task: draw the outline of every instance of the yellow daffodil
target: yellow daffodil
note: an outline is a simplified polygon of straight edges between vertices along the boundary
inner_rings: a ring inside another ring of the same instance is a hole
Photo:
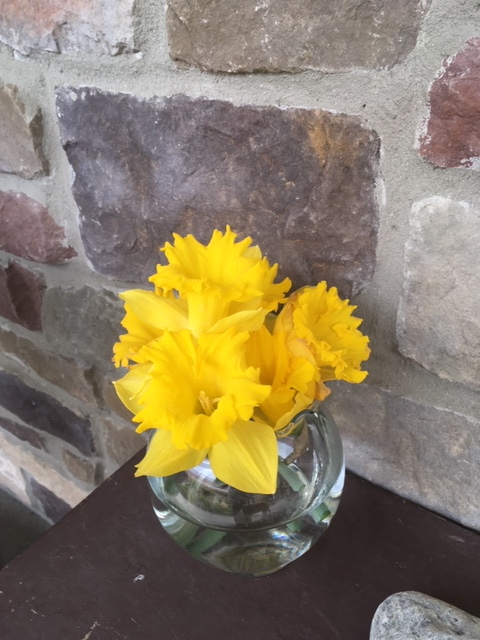
[[[351,314],[357,308],[340,299],[335,288],[327,289],[326,282],[299,290],[286,300],[284,296],[290,287],[289,279],[274,284],[278,265],[271,266],[249,237],[237,242],[237,236],[227,225],[225,232],[214,231],[208,245],[203,245],[190,235],[183,237],[175,235],[173,245],[167,242],[163,248],[168,264],[158,266],[156,274],[149,279],[155,284],[155,291],[136,289],[120,294],[125,303],[125,316],[121,324],[126,330],[114,347],[114,364],[130,368],[126,375],[114,384],[119,398],[132,413],[138,431],[154,430],[147,452],[135,475],[167,476],[195,467],[208,458],[215,477],[241,491],[270,494],[276,491],[278,460],[277,437],[283,437],[294,416],[317,400],[322,400],[330,393],[323,382],[335,379],[361,383],[367,374],[361,370],[361,364],[369,357],[368,338],[357,329],[362,321]],[[282,303],[283,309],[278,316],[272,315]]]
[[[215,474],[223,481],[244,491],[274,493],[277,463],[276,439],[271,427],[250,422],[255,406],[263,402],[270,392],[270,387],[259,383],[259,370],[245,364],[245,343],[250,335],[245,332],[237,334],[231,329],[221,334],[204,334],[197,339],[188,331],[172,332],[165,330],[161,336],[141,348],[137,355],[138,360],[143,363],[133,368],[115,385],[120,398],[135,414],[133,420],[141,424],[136,431],[151,429],[168,432],[162,435],[155,434],[145,458],[140,465],[137,474],[164,475],[181,471],[201,462],[208,454]],[[262,449],[255,454],[252,449],[258,446]]]
[[[237,235],[227,226],[225,233],[215,230],[208,245],[203,245],[191,235],[182,238],[174,233],[174,244],[166,243],[162,250],[165,254],[169,264],[165,266],[158,265],[156,274],[150,278],[158,294],[167,295],[174,292],[188,303],[189,326],[193,334],[197,336],[209,331],[220,332],[233,326],[241,330],[251,331],[260,328],[267,313],[277,309],[279,304],[285,301],[284,294],[292,285],[288,278],[277,284],[273,282],[277,274],[278,265],[271,266],[258,247],[253,246],[250,236],[236,243]]]
[[[311,405],[316,400],[323,400],[330,392],[319,379],[318,369],[311,359],[300,356],[296,356],[288,349],[286,335],[278,331],[274,336],[264,324],[260,330],[252,333],[247,344],[247,358],[249,363],[260,370],[260,381],[271,386],[271,393],[267,398],[255,411],[255,417],[272,425],[277,432],[290,423],[294,416]]]
[[[324,381],[337,379],[353,383],[361,383],[368,373],[360,370],[361,363],[369,358],[370,352],[368,345],[369,339],[358,330],[362,320],[351,315],[356,307],[349,304],[348,300],[341,300],[335,287],[328,289],[325,282],[321,282],[315,287],[305,287],[292,295],[276,320],[274,334],[281,333],[285,335],[289,348],[295,355],[312,359],[319,369],[320,379]]]

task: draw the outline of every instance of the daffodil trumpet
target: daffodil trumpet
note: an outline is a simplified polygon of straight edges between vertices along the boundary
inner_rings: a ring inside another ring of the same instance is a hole
[[[303,288],[286,297],[292,283],[287,278],[276,284],[278,265],[271,265],[249,236],[241,241],[228,225],[224,233],[215,229],[208,244],[202,244],[191,235],[177,236],[162,249],[168,264],[159,266],[151,279],[155,290],[134,289],[120,294],[125,304],[125,316],[121,324],[126,331],[114,346],[114,361],[117,367],[127,367],[127,373],[114,384],[119,398],[132,413],[138,432],[154,430],[147,452],[138,466],[136,475],[167,476],[196,467],[207,458],[215,477],[244,493],[275,494],[278,470],[277,436],[284,436],[293,418],[317,401],[323,401],[330,392],[325,383],[336,379],[358,384],[367,376],[360,366],[369,356],[368,338],[359,331],[360,319],[351,314],[356,308],[340,298],[335,287],[328,289],[325,282]]]

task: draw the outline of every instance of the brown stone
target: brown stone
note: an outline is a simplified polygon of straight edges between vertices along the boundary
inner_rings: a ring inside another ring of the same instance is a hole
[[[119,421],[107,419],[102,422],[107,452],[117,465],[122,465],[127,461],[140,449],[145,446],[146,442],[145,436],[135,432],[134,426],[126,427]]]
[[[75,413],[50,396],[27,385],[19,378],[4,371],[0,371],[0,404],[11,413],[19,418],[25,423],[39,430],[59,438],[75,447],[82,453],[86,455],[91,455],[96,452],[89,420]]]
[[[167,21],[171,58],[206,70],[230,72],[281,71],[295,72],[310,69],[326,71],[343,71],[356,68],[373,69],[389,68],[403,61],[415,46],[422,19],[432,0],[374,0],[367,2],[363,0],[334,0],[319,2],[315,0],[246,0],[233,4],[228,0],[208,2],[201,0],[167,0]]]
[[[19,336],[10,331],[0,330],[0,350],[6,355],[18,359],[44,379],[66,391],[71,395],[87,403],[95,404],[95,397],[88,376],[88,372],[77,366],[74,362],[42,349],[29,340]]]
[[[84,458],[81,458],[67,450],[62,450],[62,457],[66,467],[73,476],[85,484],[93,486],[96,484],[97,468],[96,464]]]
[[[7,268],[0,266],[0,315],[33,331],[40,331],[42,327],[41,312],[44,291],[46,287],[43,275],[39,272],[29,270],[16,261],[11,261]]]
[[[81,233],[87,255],[97,272],[123,280],[145,282],[159,260],[158,248],[175,233],[193,233],[202,241],[209,241],[212,230],[229,224],[242,236],[251,235],[272,262],[280,263],[282,275],[289,275],[297,286],[326,279],[347,295],[358,293],[371,279],[375,264],[378,210],[374,189],[378,173],[379,137],[357,117],[316,110],[239,106],[224,102],[178,96],[172,98],[141,100],[128,95],[105,93],[96,90],[63,88],[56,94],[62,140],[75,175],[73,190],[80,212]]]
[[[52,52],[56,53],[75,52],[116,55],[134,51],[132,13],[134,0],[116,0],[112,3],[101,0],[69,0],[67,4],[62,0],[37,0],[33,3],[29,0],[0,0],[0,40],[27,56],[32,52]]]
[[[18,439],[24,442],[27,442],[34,447],[38,449],[45,449],[45,439],[37,432],[33,429],[25,426],[1,416],[0,417],[0,428],[9,432]]]
[[[465,47],[452,58],[446,60],[441,71],[430,87],[429,94],[430,112],[423,127],[424,131],[420,137],[420,156],[432,163],[443,168],[469,168],[480,169],[480,38],[475,38],[468,41]]]
[[[42,172],[42,167],[35,150],[35,143],[31,125],[27,120],[24,113],[24,107],[18,98],[15,87],[6,86],[0,89],[0,172],[13,173],[25,178],[31,178]],[[3,18],[2,6],[5,2],[0,0],[0,14]],[[7,3],[11,6],[15,3]],[[0,34],[2,29],[0,25]]]
[[[0,191],[0,249],[26,259],[49,264],[60,264],[78,254],[72,247],[65,245],[65,232],[63,228],[57,225],[44,206],[40,203],[21,193],[7,192]]]
[[[46,291],[43,313],[44,335],[54,351],[67,358],[73,358],[86,366],[91,366],[93,362],[106,369],[112,369],[112,350],[121,330],[120,322],[124,314],[122,301],[114,294],[106,290],[98,290],[88,286],[79,289],[55,287]]]

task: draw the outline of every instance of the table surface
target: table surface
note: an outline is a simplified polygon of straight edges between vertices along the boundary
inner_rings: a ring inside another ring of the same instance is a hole
[[[301,558],[275,574],[255,579],[230,575],[194,560],[172,542],[160,527],[151,508],[145,479],[133,478],[136,456],[31,546],[0,572],[0,640],[256,640],[367,640],[374,611],[384,599],[395,592],[414,590],[429,594],[480,617],[480,535],[444,519],[349,473],[339,511],[327,532],[314,547]]]

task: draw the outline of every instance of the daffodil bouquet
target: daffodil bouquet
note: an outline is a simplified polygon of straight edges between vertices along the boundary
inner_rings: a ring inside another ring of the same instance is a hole
[[[273,494],[276,489],[278,462],[277,437],[286,435],[293,416],[330,394],[325,382],[336,379],[354,383],[361,383],[367,374],[359,368],[369,356],[368,338],[357,329],[362,321],[351,314],[357,308],[340,299],[335,287],[328,289],[325,282],[303,288],[286,297],[291,285],[289,278],[275,284],[278,266],[270,264],[249,236],[240,241],[228,225],[225,232],[215,230],[208,245],[202,244],[191,235],[184,237],[174,234],[174,244],[167,242],[162,249],[168,264],[159,266],[150,280],[155,290],[132,289],[119,295],[125,302],[125,315],[122,325],[126,330],[114,347],[114,363],[129,370],[115,385],[119,398],[134,415],[137,431],[154,430],[147,452],[138,466],[136,475],[167,476],[195,467],[208,458],[213,473],[221,481],[243,492]]]

